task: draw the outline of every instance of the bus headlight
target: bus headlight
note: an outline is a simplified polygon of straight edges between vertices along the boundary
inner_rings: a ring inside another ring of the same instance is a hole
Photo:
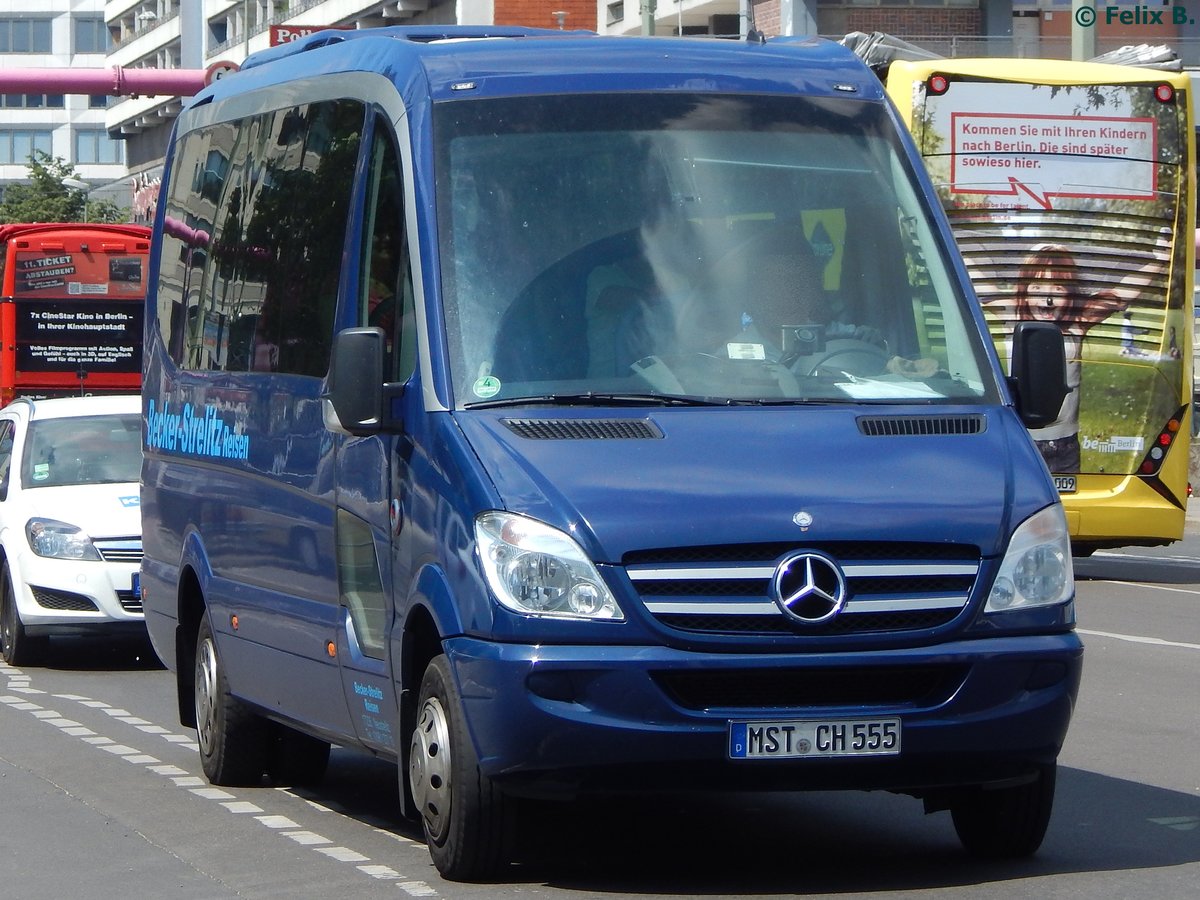
[[[1061,505],[1055,504],[1032,516],[1019,526],[1013,536],[992,587],[985,609],[986,614],[1058,604],[1070,600],[1074,594],[1073,570],[1068,528]]]
[[[507,608],[521,614],[582,619],[622,620],[623,614],[595,567],[575,541],[564,533],[539,521],[508,513],[493,511],[478,515],[475,526],[477,548],[487,581],[498,601]]]

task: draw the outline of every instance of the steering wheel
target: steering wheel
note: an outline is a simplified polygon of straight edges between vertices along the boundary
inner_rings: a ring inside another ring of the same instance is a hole
[[[873,343],[857,339],[847,338],[827,340],[825,349],[809,357],[803,357],[792,367],[797,374],[811,376],[839,376],[872,377],[885,373],[889,356],[885,349]]]

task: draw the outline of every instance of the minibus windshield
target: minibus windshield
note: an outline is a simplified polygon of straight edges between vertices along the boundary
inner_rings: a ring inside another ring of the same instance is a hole
[[[610,403],[970,402],[997,396],[982,342],[884,108],[877,103],[792,96],[624,93],[447,101],[434,109],[441,288],[457,408],[525,402]]]

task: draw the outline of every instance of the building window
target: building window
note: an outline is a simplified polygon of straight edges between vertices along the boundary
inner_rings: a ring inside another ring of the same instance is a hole
[[[89,95],[88,102],[88,109],[106,109],[110,104],[111,97],[104,95]]]
[[[0,107],[11,109],[21,108],[26,109],[41,109],[45,108],[60,109],[65,108],[65,95],[59,94],[48,95],[42,94],[5,94],[0,96]]]
[[[612,2],[607,5],[607,24],[612,25],[624,20],[624,0],[618,0],[618,2]]]
[[[110,33],[102,17],[79,17],[74,20],[74,53],[104,53],[111,48],[111,38]]]
[[[48,130],[0,130],[0,164],[27,164],[35,150],[52,156],[52,133]]]
[[[0,52],[25,53],[52,53],[51,36],[51,23],[49,18],[0,18]]]
[[[89,164],[93,163],[106,164],[122,163],[122,142],[112,140],[104,129],[78,129],[75,133],[75,164]]]

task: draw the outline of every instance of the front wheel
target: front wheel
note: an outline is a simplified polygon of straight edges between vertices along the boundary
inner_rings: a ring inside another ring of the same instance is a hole
[[[13,666],[36,665],[42,661],[48,648],[49,640],[46,636],[31,637],[26,634],[17,606],[12,575],[8,564],[4,563],[0,568],[0,648],[4,661]]]
[[[252,786],[260,784],[268,764],[268,731],[266,721],[232,695],[222,666],[207,613],[202,620],[198,635],[195,659],[194,700],[199,744],[203,771],[212,784],[228,786]]]
[[[1056,764],[1041,767],[1035,780],[1018,786],[994,790],[978,789],[965,794],[950,806],[955,829],[964,848],[972,855],[987,858],[1014,858],[1032,855],[1042,844],[1052,810],[1056,780]]]
[[[445,656],[438,656],[430,663],[422,679],[417,710],[417,722],[412,735],[409,758],[409,781],[413,799],[422,823],[431,856],[439,872],[447,879],[462,881],[485,880],[504,864],[513,828],[513,805],[479,768],[475,749],[468,733],[461,700]]]

